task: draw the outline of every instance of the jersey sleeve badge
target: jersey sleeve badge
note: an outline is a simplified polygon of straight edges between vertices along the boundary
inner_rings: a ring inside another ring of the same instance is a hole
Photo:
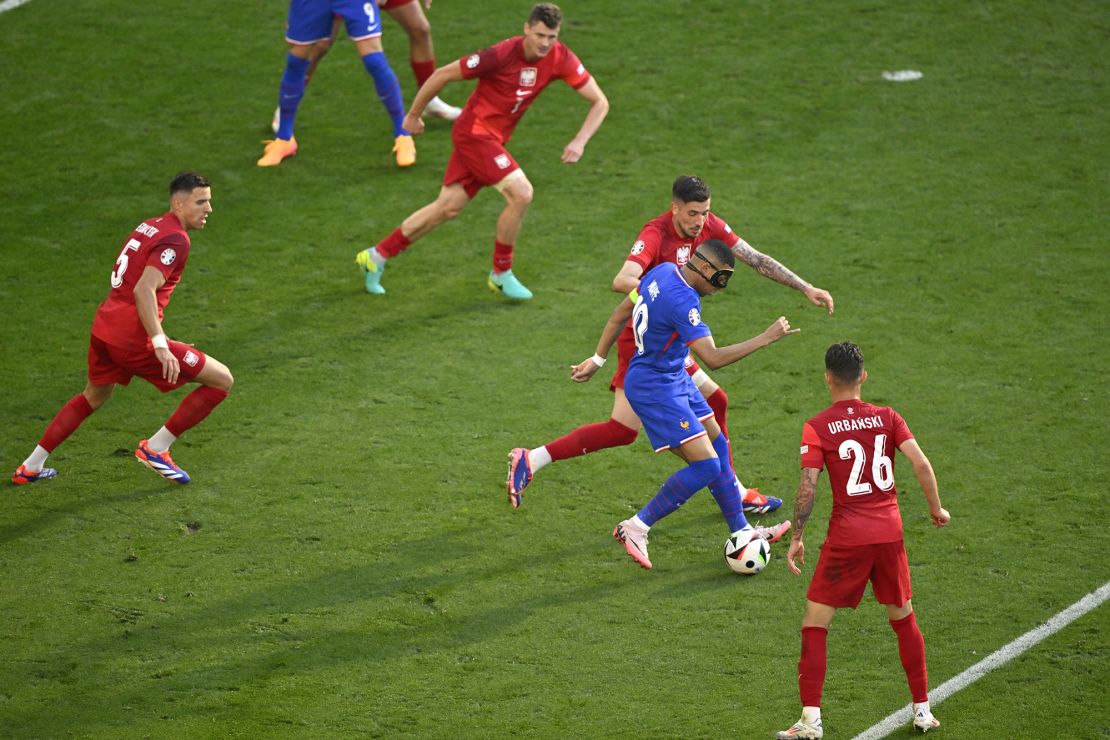
[[[698,326],[701,322],[700,314],[697,308],[691,308],[688,314],[688,318],[691,325]]]
[[[479,54],[475,53],[468,57],[465,63],[468,69],[474,69],[478,67],[480,60]]]
[[[638,255],[642,253],[645,248],[645,244],[643,240],[637,240],[632,246],[630,252],[631,255]]]
[[[168,248],[163,250],[160,256],[160,261],[167,266],[171,265],[176,259],[176,252],[173,248]]]

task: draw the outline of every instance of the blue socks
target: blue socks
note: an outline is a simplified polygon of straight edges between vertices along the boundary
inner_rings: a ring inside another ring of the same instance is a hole
[[[720,460],[720,472],[708,485],[711,492],[718,504],[728,524],[730,533],[735,532],[749,525],[743,511],[742,493],[739,487],[738,482],[729,462],[728,449],[728,440],[722,432],[713,442],[713,447]]]
[[[276,137],[287,141],[293,137],[295,115],[305,91],[307,71],[310,65],[309,61],[288,53],[286,67],[281,82],[279,98],[280,117],[279,128]]]
[[[706,486],[721,473],[718,459],[709,459],[690,463],[670,476],[657,493],[638,513],[639,518],[648,526],[652,526],[660,519],[674,512],[698,491]]]
[[[374,52],[362,57],[363,64],[373,79],[377,93],[391,119],[395,137],[409,134],[402,127],[405,113],[401,90],[398,79],[388,62],[384,52]]]

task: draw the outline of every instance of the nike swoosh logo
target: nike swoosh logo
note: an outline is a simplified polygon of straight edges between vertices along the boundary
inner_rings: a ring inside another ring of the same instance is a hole
[[[528,95],[532,94],[533,91],[529,90],[522,90],[518,88],[516,92],[516,96],[522,98]]]

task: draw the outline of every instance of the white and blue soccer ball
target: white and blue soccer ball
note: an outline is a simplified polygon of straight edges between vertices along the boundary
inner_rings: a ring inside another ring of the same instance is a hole
[[[724,552],[725,562],[732,571],[745,575],[755,575],[761,572],[770,560],[771,550],[769,543],[761,537],[756,537],[749,539],[750,535],[730,536],[724,546]]]

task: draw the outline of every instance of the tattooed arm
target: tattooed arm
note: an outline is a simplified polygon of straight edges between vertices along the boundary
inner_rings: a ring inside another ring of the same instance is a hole
[[[824,306],[829,314],[833,314],[834,304],[832,296],[825,290],[812,286],[772,257],[762,253],[752,247],[741,237],[732,248],[735,257],[749,266],[760,274],[779,283],[802,292],[813,305]]]
[[[802,539],[805,527],[812,513],[816,495],[816,487],[821,470],[816,468],[802,468],[800,481],[794,505],[794,525],[787,557],[789,567],[795,575],[801,575],[801,570],[796,563],[804,564],[804,545]]]

